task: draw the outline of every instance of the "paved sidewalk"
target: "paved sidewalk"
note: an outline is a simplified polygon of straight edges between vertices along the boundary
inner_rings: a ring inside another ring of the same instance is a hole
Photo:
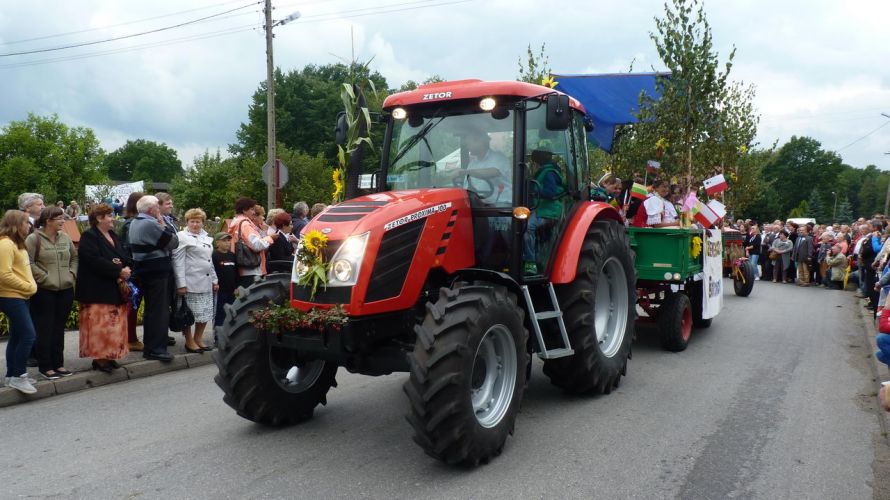
[[[177,340],[177,345],[168,347],[169,352],[175,355],[173,362],[163,362],[143,359],[142,352],[131,352],[126,358],[117,361],[121,364],[121,369],[114,370],[111,374],[91,370],[92,358],[79,358],[79,330],[70,330],[65,333],[65,367],[75,373],[71,376],[51,381],[44,379],[39,373],[37,368],[28,368],[28,373],[39,382],[36,384],[37,394],[27,395],[6,386],[0,386],[0,408],[13,405],[99,386],[172,371],[200,366],[212,363],[212,351],[201,354],[185,353],[183,334],[173,332],[169,333]],[[6,370],[6,341],[0,342],[0,369],[4,374]],[[212,329],[208,328],[204,336],[206,346],[212,344]],[[142,339],[142,326],[136,328],[138,337]]]

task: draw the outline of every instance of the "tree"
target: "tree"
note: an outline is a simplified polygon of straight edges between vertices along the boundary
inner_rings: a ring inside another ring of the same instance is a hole
[[[262,163],[256,156],[233,157],[223,159],[218,151],[214,154],[207,152],[194,160],[193,165],[171,183],[171,192],[181,209],[200,207],[211,217],[229,217],[233,215],[235,199],[246,196],[259,200],[265,200],[266,188],[261,176]],[[329,202],[333,189],[330,164],[319,154],[314,156],[292,150],[280,144],[278,150],[280,158],[290,171],[288,183],[281,190],[281,207],[287,208],[297,201],[305,201],[311,205],[317,202]]]
[[[437,74],[426,79],[420,84],[412,80],[407,81],[396,90],[393,92],[401,92],[414,90],[420,85],[426,85],[426,84],[443,82],[446,80]]]
[[[43,193],[48,205],[58,200],[83,199],[85,184],[101,184],[107,180],[102,167],[104,152],[91,128],[69,127],[59,121],[58,116],[42,117],[30,113],[25,120],[11,122],[0,130],[0,201],[6,208],[17,208],[17,195],[27,191]]]
[[[286,147],[304,152],[311,156],[321,154],[331,162],[337,157],[333,131],[338,113],[342,108],[340,93],[343,84],[370,81],[374,91],[366,95],[370,111],[380,111],[388,87],[385,78],[376,71],[370,71],[365,64],[354,63],[347,65],[338,63],[323,66],[307,65],[303,69],[284,73],[279,69],[275,70],[276,139]],[[253,96],[248,111],[248,123],[242,123],[237,133],[237,143],[229,146],[230,152],[237,155],[255,156],[263,159],[261,165],[265,162],[267,151],[266,84],[262,81]],[[383,131],[372,130],[372,142],[379,147]],[[375,159],[379,159],[379,152],[374,151]]]
[[[730,173],[755,136],[758,119],[753,106],[754,88],[740,83],[730,83],[728,79],[735,54],[734,47],[723,66],[713,48],[711,29],[703,9],[697,0],[672,0],[672,7],[666,4],[664,17],[655,19],[657,33],[649,33],[659,55],[670,75],[657,77],[658,101],[641,94],[639,122],[618,134],[615,147],[617,164],[626,172],[632,172],[658,153],[656,144],[661,144],[664,155],[661,160],[663,175],[691,175],[700,179],[711,174],[713,167],[720,166],[725,173]]]
[[[803,216],[815,218],[818,221],[826,221],[831,215],[830,213],[826,215],[826,212],[818,190],[815,187],[810,193],[810,195],[807,201],[808,211]]]
[[[773,183],[780,201],[780,214],[787,213],[810,195],[813,188],[817,191],[824,205],[825,200],[835,188],[834,183],[843,168],[840,158],[836,153],[822,150],[820,143],[813,138],[793,136],[788,142],[781,147],[776,155],[763,169],[764,180]]]
[[[837,208],[837,213],[835,218],[835,222],[845,223],[849,223],[855,220],[852,210],[852,206],[848,199],[845,196],[840,203]]]
[[[113,180],[129,182],[143,180],[149,182],[170,182],[178,175],[183,173],[182,163],[178,158],[177,152],[165,144],[142,139],[129,140],[122,146],[106,156],[104,163],[109,177]]]
[[[518,60],[518,73],[517,80],[528,83],[541,84],[543,79],[549,77],[551,73],[551,69],[549,65],[549,58],[545,53],[546,43],[542,43],[538,55],[534,53],[530,44],[527,46],[527,60],[524,65],[521,56]]]

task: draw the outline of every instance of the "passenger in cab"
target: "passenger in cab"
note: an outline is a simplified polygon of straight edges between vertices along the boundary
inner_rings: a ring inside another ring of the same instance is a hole
[[[619,204],[618,198],[620,197],[623,188],[621,179],[611,173],[607,173],[602,176],[597,184],[591,188],[591,199],[595,201],[602,201],[610,203],[617,208]]]
[[[537,191],[533,194],[537,200],[537,205],[528,220],[528,224],[524,237],[524,274],[533,275],[538,273],[536,248],[535,244],[541,230],[556,224],[563,215],[563,204],[561,199],[567,192],[561,172],[553,160],[553,154],[549,151],[537,149],[531,152],[531,161]]]

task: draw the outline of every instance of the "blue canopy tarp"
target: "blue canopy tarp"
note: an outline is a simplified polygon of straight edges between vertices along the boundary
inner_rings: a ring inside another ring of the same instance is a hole
[[[639,97],[641,91],[656,100],[661,98],[656,86],[656,76],[667,77],[671,73],[626,73],[624,74],[606,74],[552,75],[557,82],[555,89],[565,93],[581,102],[594,125],[594,129],[588,135],[599,147],[607,151],[611,151],[616,126],[637,122],[636,115],[639,111]]]

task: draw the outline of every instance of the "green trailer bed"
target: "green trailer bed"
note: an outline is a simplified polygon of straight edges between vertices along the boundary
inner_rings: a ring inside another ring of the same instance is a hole
[[[648,228],[628,227],[631,248],[636,252],[635,268],[638,274],[638,280],[655,281],[685,281],[692,276],[702,271],[703,259],[701,250],[693,258],[691,254],[692,239],[696,236],[703,239],[703,230],[695,228]]]

